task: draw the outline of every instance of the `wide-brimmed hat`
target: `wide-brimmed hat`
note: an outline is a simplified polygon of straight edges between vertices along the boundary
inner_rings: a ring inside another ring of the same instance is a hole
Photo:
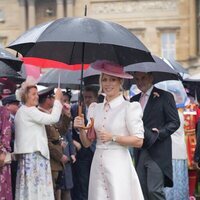
[[[132,79],[133,77],[133,76],[125,72],[124,73],[123,67],[113,62],[106,60],[99,60],[91,64],[91,66],[92,68],[97,70],[101,72],[102,73],[113,76],[126,79]]]

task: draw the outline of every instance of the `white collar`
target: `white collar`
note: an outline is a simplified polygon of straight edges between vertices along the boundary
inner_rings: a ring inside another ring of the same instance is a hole
[[[103,105],[104,103],[104,107],[106,103],[109,104],[110,108],[114,108],[121,104],[124,100],[125,102],[123,95],[120,95],[118,96],[114,99],[109,102],[108,102],[105,97],[104,101]]]

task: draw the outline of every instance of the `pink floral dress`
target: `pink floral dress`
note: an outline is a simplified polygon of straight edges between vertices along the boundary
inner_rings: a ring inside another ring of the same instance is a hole
[[[6,108],[2,107],[0,107],[0,153],[6,152],[10,152],[11,150],[10,144],[11,136],[11,123],[9,119],[10,117],[10,115]],[[10,164],[7,164],[2,167],[0,167],[0,200],[12,200],[11,178],[11,171]]]

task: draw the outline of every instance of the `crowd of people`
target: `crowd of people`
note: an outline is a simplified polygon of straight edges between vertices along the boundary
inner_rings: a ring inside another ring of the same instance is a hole
[[[128,200],[187,200],[194,191],[189,187],[190,177],[188,173],[188,160],[192,162],[193,171],[199,168],[200,156],[200,136],[197,141],[196,150],[190,154],[195,157],[189,160],[185,139],[184,108],[177,108],[175,100],[172,93],[156,88],[153,84],[153,73],[134,72],[133,76],[123,71],[122,67],[110,61],[101,60],[92,63],[91,67],[101,72],[99,83],[99,88],[93,85],[85,86],[83,92],[82,113],[79,113],[80,103],[71,104],[70,100],[72,96],[70,89],[63,91],[58,87],[54,94],[55,87],[51,87],[38,91],[36,81],[32,78],[28,77],[15,94],[3,98],[0,113],[0,199],[5,200],[54,200],[119,200],[123,199]],[[133,79],[134,75],[135,83],[141,92],[128,100],[123,94],[123,79]],[[134,156],[131,158],[130,148],[134,148]],[[199,122],[197,117],[195,123]]]

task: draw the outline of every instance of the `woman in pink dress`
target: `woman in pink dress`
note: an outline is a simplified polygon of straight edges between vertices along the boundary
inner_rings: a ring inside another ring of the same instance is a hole
[[[10,117],[9,113],[7,109],[3,107],[0,107],[0,199],[12,200],[11,178],[11,173],[10,164],[6,164],[5,162],[6,154],[7,153],[11,151],[10,143],[11,137],[11,123],[9,119]]]

